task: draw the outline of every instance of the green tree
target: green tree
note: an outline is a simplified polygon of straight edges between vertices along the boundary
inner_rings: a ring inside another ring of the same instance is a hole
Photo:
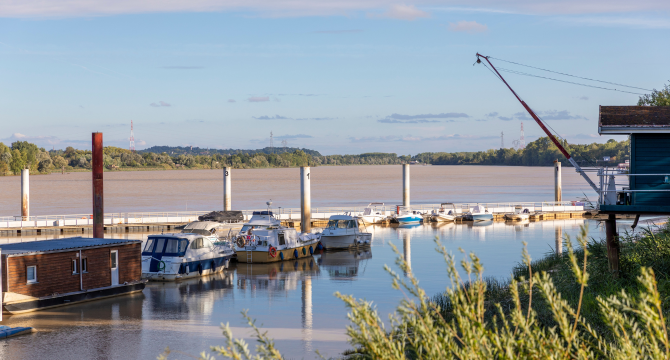
[[[66,166],[67,166],[68,162],[62,157],[57,155],[53,157],[53,163],[56,168],[60,169]]]
[[[19,150],[13,150],[12,153],[12,157],[11,161],[9,165],[10,169],[15,175],[19,175],[21,171],[21,170],[25,168],[26,162],[24,158]]]
[[[666,84],[663,89],[659,91],[655,89],[651,92],[653,93],[640,96],[637,106],[670,106],[670,84]]]

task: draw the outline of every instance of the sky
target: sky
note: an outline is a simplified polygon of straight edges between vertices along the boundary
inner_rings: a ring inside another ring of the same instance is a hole
[[[531,0],[431,0],[398,2],[390,0],[244,0],[101,0],[12,0],[0,2],[0,142],[30,141],[48,149],[90,148],[91,132],[102,131],[105,145],[128,148],[132,120],[137,150],[157,145],[249,149],[269,147],[271,131],[274,145],[315,149],[325,155],[391,151],[402,155],[443,151],[475,151],[501,148],[501,131],[505,147],[513,147],[523,121],[526,143],[545,135],[503,83],[488,68],[476,63],[476,52],[486,55],[524,101],[545,120],[549,126],[570,143],[604,142],[611,138],[597,135],[599,105],[635,105],[640,95],[669,82],[670,1],[590,0],[535,1]],[[606,88],[600,89],[524,75],[518,72]],[[577,77],[542,71],[546,69]]]

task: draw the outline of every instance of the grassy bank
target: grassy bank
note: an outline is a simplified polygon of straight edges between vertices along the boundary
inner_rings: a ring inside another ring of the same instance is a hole
[[[600,310],[598,298],[607,298],[620,294],[622,290],[634,297],[639,296],[640,289],[638,278],[643,267],[653,269],[661,296],[663,313],[667,317],[670,313],[670,228],[667,224],[657,228],[637,230],[635,235],[629,234],[620,234],[620,275],[617,279],[610,274],[605,239],[590,239],[586,245],[588,256],[586,269],[589,274],[587,285],[584,290],[581,308],[584,319],[601,335],[608,337],[612,335]],[[531,262],[531,272],[536,273],[546,272],[550,274],[553,285],[570,306],[577,308],[579,301],[581,287],[576,278],[567,251],[560,255],[550,253],[540,259]],[[500,304],[507,313],[513,305],[513,297],[510,291],[510,281],[490,278],[484,278],[487,286],[485,306],[486,316],[490,320],[497,313],[496,304]],[[557,325],[552,310],[546,301],[538,295],[533,299],[532,308],[536,311],[538,323],[546,329]],[[431,300],[441,307],[443,316],[451,317],[451,305],[446,294],[438,294]],[[529,268],[524,264],[519,264],[513,270],[512,275],[515,280],[530,278]],[[584,249],[574,249],[578,267],[583,268]],[[521,294],[521,301],[526,307],[529,299],[528,294]]]

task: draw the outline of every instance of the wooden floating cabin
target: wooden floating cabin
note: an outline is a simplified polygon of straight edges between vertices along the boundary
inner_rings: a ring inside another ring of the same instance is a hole
[[[92,238],[67,238],[62,239],[6,244],[0,245],[0,264],[2,271],[2,304],[5,313],[14,314],[34,311],[142,291],[147,281],[141,279],[141,240],[133,240]]]
[[[642,106],[600,106],[600,111],[598,131],[600,135],[630,135],[630,160],[628,171],[620,169],[614,169],[600,173],[601,183],[600,213],[617,214],[658,215],[670,214],[670,107]],[[627,185],[620,186],[627,181]]]

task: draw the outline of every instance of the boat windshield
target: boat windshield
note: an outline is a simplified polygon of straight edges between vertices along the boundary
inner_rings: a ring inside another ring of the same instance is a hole
[[[184,239],[170,238],[153,238],[148,240],[143,252],[143,255],[150,255],[154,256],[158,255],[171,256],[184,256],[185,251],[188,245],[188,240]]]
[[[352,228],[356,228],[356,221],[354,220],[329,220],[328,225],[327,223],[327,228],[332,229],[337,229],[335,228],[343,229]]]
[[[253,228],[254,230],[257,229],[265,229],[266,227],[267,226],[259,225],[244,225],[240,231],[241,232],[247,232],[248,230]]]

